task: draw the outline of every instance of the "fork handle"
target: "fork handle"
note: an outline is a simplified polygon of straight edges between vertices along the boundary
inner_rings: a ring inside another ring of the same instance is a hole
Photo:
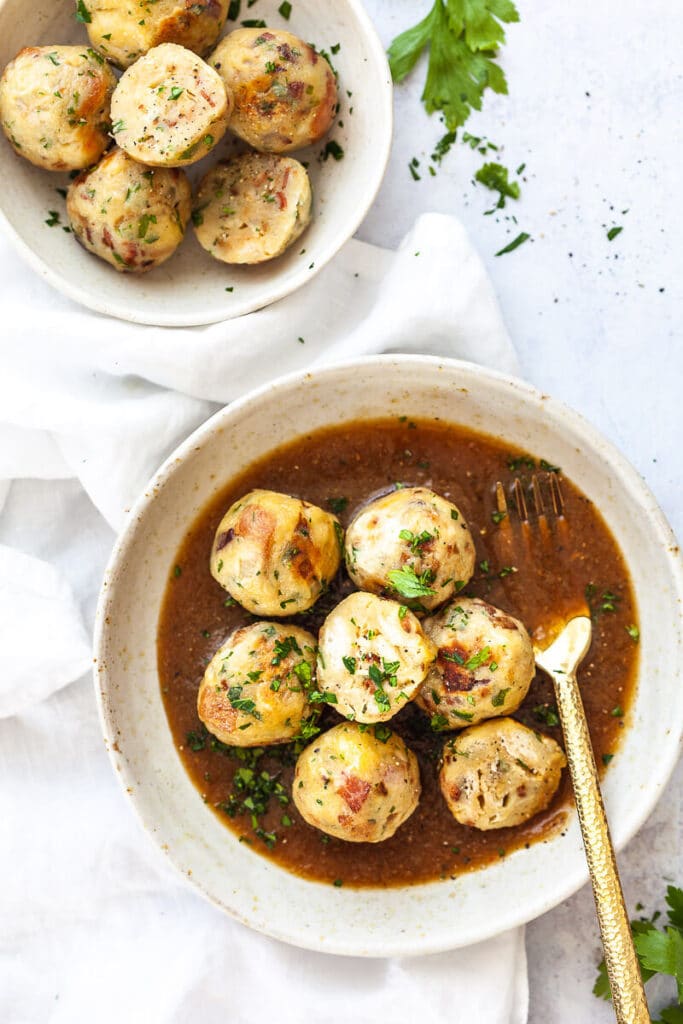
[[[581,696],[575,674],[551,673],[565,741],[565,747],[591,880],[616,1018],[619,1024],[651,1024],[637,956],[635,950],[598,779],[598,775]]]

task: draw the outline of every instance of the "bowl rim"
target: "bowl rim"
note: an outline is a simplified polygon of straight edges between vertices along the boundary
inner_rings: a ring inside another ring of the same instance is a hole
[[[106,636],[112,580],[137,530],[140,519],[155,500],[157,490],[177,471],[182,463],[216,431],[221,431],[229,419],[258,404],[263,396],[296,387],[310,380],[371,366],[443,367],[516,389],[538,408],[546,409],[557,419],[560,415],[572,434],[594,448],[598,445],[601,455],[629,490],[636,491],[656,535],[656,542],[664,548],[674,590],[683,606],[683,559],[672,529],[646,482],[621,452],[579,412],[518,377],[465,360],[427,355],[388,354],[359,357],[312,369],[295,371],[257,387],[212,415],[192,433],[166,458],[131,508],[114,545],[104,575],[97,606],[94,633],[94,686],[101,728],[112,767],[142,827],[160,855],[164,854],[128,786],[126,774],[116,760],[116,728],[111,709],[106,707],[107,677],[110,671],[102,654]],[[273,938],[301,948],[338,955],[377,957],[427,955],[474,944],[531,921],[566,900],[590,879],[585,860],[548,894],[541,892],[521,910],[510,905],[507,915],[502,908],[493,931],[488,921],[459,941],[432,940],[428,935],[417,937],[398,931],[394,946],[383,951],[361,949],[345,937],[334,937],[321,949],[302,928],[297,934],[249,920],[215,896],[196,878],[189,879],[178,864],[167,855],[178,878],[232,918]],[[649,777],[647,791],[635,813],[611,825],[615,851],[621,850],[643,825],[652,812],[677,763],[683,739],[683,715],[679,721],[671,721],[666,745],[661,746]],[[320,884],[307,878],[308,884]]]
[[[369,54],[383,72],[381,93],[373,98],[373,104],[377,112],[377,123],[385,130],[373,140],[373,150],[376,154],[375,180],[342,231],[316,256],[313,268],[304,263],[285,281],[267,291],[267,297],[233,301],[229,310],[203,313],[166,314],[161,306],[154,312],[129,311],[120,301],[108,299],[106,292],[101,299],[94,290],[82,287],[63,276],[40,256],[16,231],[0,204],[0,227],[23,259],[53,288],[78,304],[97,313],[127,322],[162,327],[193,327],[225,322],[266,307],[297,291],[308,283],[329,263],[356,232],[375,200],[383,182],[390,155],[393,138],[393,86],[387,55],[376,29],[360,0],[345,0],[356,16],[367,42]],[[9,4],[10,0],[0,0],[0,11]]]

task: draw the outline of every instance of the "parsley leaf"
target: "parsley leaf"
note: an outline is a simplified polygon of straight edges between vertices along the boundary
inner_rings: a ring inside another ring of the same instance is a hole
[[[387,51],[393,80],[399,83],[410,73],[425,47],[429,44],[429,64],[422,99],[428,113],[441,110],[447,128],[451,131],[466,121],[473,109],[481,110],[484,90],[488,88],[497,93],[507,93],[507,83],[500,67],[494,60],[497,48],[505,42],[505,32],[502,24],[520,20],[512,0],[435,0],[433,7],[423,20],[394,39]]]
[[[489,189],[499,193],[499,198],[495,208],[500,209],[505,207],[506,198],[519,199],[520,195],[520,184],[508,181],[508,169],[499,163],[487,162],[475,174],[475,179]]]
[[[671,925],[683,932],[683,889],[670,885],[667,888],[666,901],[669,907],[668,916]]]
[[[83,0],[77,0],[75,16],[76,20],[82,23],[89,24],[92,22],[92,17],[86,5]]]
[[[509,253],[513,251],[529,239],[530,237],[529,233],[524,232],[520,232],[509,244],[494,254],[497,257]]]
[[[676,980],[678,1003],[661,1010],[660,1024],[683,1024],[683,939],[683,890],[670,884],[667,889],[666,900],[668,907],[668,924],[664,929],[658,929],[655,924],[660,912],[655,913],[652,917],[631,921],[631,928],[644,983],[658,973],[671,976]],[[606,999],[612,998],[604,960],[599,966],[593,992],[596,996]],[[639,903],[635,909],[643,909]]]
[[[634,943],[640,960],[643,966],[650,971],[673,976],[676,980],[679,1001],[683,1001],[683,933],[677,928],[669,926],[664,932],[654,928],[634,937]]]
[[[429,585],[433,580],[433,575],[431,571],[427,570],[418,576],[414,568],[406,566],[402,569],[388,571],[388,577],[389,581],[394,590],[404,597],[410,599],[432,595],[436,592]]]

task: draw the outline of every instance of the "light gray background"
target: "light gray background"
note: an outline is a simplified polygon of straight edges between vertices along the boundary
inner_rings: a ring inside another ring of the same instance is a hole
[[[444,129],[435,115],[429,119],[418,101],[424,77],[422,66],[395,93],[395,143],[385,184],[359,235],[367,241],[394,247],[421,211],[453,212],[463,220],[490,273],[526,379],[578,409],[624,451],[649,483],[679,537],[683,535],[683,508],[679,485],[683,463],[683,355],[676,317],[681,311],[682,200],[680,191],[682,103],[680,45],[683,38],[683,7],[660,0],[576,0],[571,4],[518,2],[522,22],[509,27],[503,62],[510,89],[508,97],[489,95],[482,112],[473,114],[466,129],[503,147],[500,160],[512,170],[526,161],[521,199],[503,212],[516,215],[519,225],[482,213],[491,207],[490,193],[471,181],[483,158],[460,144],[451,151],[435,178],[426,173],[426,160]],[[592,997],[591,988],[600,952],[591,894],[587,888],[527,928],[531,996],[530,1024],[613,1021],[611,1008]],[[667,878],[683,884],[681,849],[681,801],[683,773],[680,769],[651,819],[619,858],[630,910],[640,900],[648,911],[662,905]],[[431,0],[365,0],[385,44],[429,10]],[[535,239],[511,254],[496,259],[493,254],[523,229]],[[656,983],[647,989],[655,1008],[674,991]],[[413,182],[407,166],[414,155],[421,161],[422,180]],[[605,231],[614,224],[624,225],[624,231],[610,244]]]

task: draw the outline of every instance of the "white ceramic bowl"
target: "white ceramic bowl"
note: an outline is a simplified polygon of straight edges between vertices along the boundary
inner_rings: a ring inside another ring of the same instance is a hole
[[[68,187],[68,175],[43,171],[17,156],[0,131],[0,222],[25,258],[47,281],[72,299],[99,312],[136,322],[166,326],[188,326],[225,320],[262,307],[295,291],[319,271],[354,233],[372,203],[382,181],[392,138],[392,84],[384,50],[359,0],[296,0],[289,22],[278,13],[279,0],[259,0],[258,17],[274,27],[285,28],[328,52],[339,43],[341,49],[331,58],[339,73],[340,111],[331,135],[344,149],[344,159],[318,160],[326,141],[291,155],[308,162],[314,195],[313,221],[299,242],[277,260],[254,267],[229,267],[211,258],[197,243],[191,224],[179,250],[168,262],[144,275],[121,274],[85,250],[58,226],[50,228],[45,223],[50,209],[60,212],[62,225],[67,224],[64,200],[55,189]],[[27,7],[24,0],[0,0],[0,70],[25,45],[88,44],[84,26],[75,21],[72,0],[36,0]],[[235,150],[235,139],[228,133],[211,156],[189,168],[193,183],[217,161]],[[240,25],[229,21],[227,31]]]
[[[683,722],[682,629],[683,574],[675,540],[652,495],[625,459],[577,414],[521,382],[467,363],[409,356],[371,358],[323,371],[288,376],[225,408],[194,433],[164,464],[134,508],[107,570],[97,617],[95,679],[105,735],[116,772],[150,836],[180,871],[210,900],[253,928],[298,945],[336,953],[378,956],[425,954],[475,942],[535,917],[573,893],[588,878],[580,835],[574,814],[564,835],[514,853],[486,869],[450,880],[384,891],[340,889],[295,877],[247,848],[205,806],[188,777],[173,745],[159,691],[155,644],[160,604],[176,550],[196,515],[222,486],[255,459],[282,443],[325,425],[382,415],[436,416],[498,437],[556,463],[598,505],[621,548],[632,575],[641,627],[640,678],[627,732],[605,778],[604,793],[616,847],[623,846],[650,813],[677,759]]]

